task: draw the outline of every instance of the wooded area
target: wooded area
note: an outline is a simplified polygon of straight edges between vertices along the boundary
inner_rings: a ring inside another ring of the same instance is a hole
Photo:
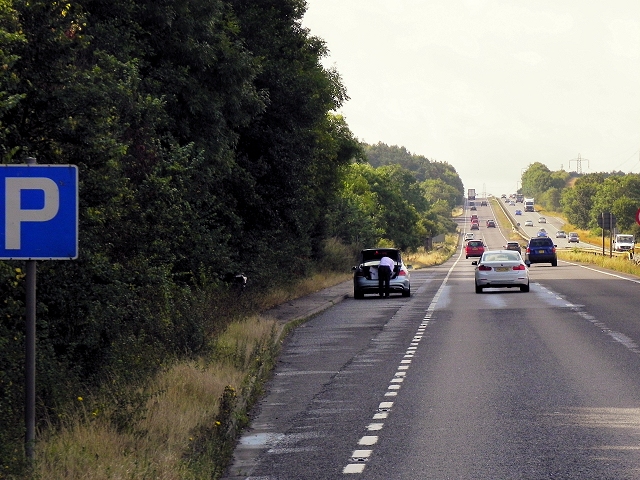
[[[449,219],[451,208],[462,200],[462,183],[452,166],[413,155],[398,147],[361,145],[337,110],[348,98],[338,72],[322,67],[325,43],[300,26],[306,5],[304,0],[87,0],[63,2],[0,0],[0,151],[3,163],[23,163],[31,155],[41,164],[70,164],[79,166],[80,252],[78,260],[38,262],[37,415],[39,427],[54,426],[78,396],[107,388],[121,413],[112,419],[117,426],[126,425],[128,416],[139,414],[140,399],[118,395],[125,386],[145,379],[167,361],[199,354],[230,318],[243,312],[230,310],[225,276],[243,271],[255,291],[304,276],[328,264],[323,243],[334,237],[353,248],[387,242],[409,250],[423,245],[424,237],[456,229]],[[0,467],[3,475],[19,474],[23,469],[24,295],[23,262],[0,261],[0,425]]]
[[[537,162],[528,167],[522,176],[522,191],[525,196],[534,197],[537,203],[552,211],[562,211],[570,223],[581,229],[598,230],[598,218],[602,212],[609,212],[615,215],[617,227],[620,232],[640,235],[640,227],[634,219],[640,204],[640,175],[636,174],[619,172],[579,174],[575,172],[552,171],[544,164]]]

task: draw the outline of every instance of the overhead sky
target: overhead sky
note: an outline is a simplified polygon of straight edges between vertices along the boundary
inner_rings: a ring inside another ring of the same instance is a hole
[[[550,170],[580,171],[584,173],[618,171],[640,173],[640,0],[307,0],[308,8],[302,23],[312,35],[322,38],[330,52],[323,64],[338,70],[350,98],[340,110],[354,135],[363,142],[402,146],[414,154],[453,165],[467,188],[492,194],[513,193],[520,184],[521,173],[533,162],[543,162]]]

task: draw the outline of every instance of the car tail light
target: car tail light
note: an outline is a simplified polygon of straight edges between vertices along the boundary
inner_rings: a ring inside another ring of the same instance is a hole
[[[402,269],[398,272],[397,276],[404,276],[408,273],[404,270]]]
[[[526,249],[526,253],[529,254],[530,253],[530,249],[528,246]]]
[[[556,248],[554,246],[551,251],[553,252],[551,253],[555,253],[556,252]]]
[[[513,270],[526,270],[526,268],[524,264],[519,264],[521,265],[515,266],[514,265]]]
[[[480,265],[478,268],[478,270],[483,271],[491,271],[492,269],[491,267],[483,265]]]

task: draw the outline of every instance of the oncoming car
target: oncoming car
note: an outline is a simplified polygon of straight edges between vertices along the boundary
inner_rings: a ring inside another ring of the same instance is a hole
[[[555,235],[556,238],[566,238],[566,234],[565,231],[561,230],[558,230]]]
[[[567,240],[570,243],[579,243],[579,238],[578,233],[574,232],[570,232],[568,235]]]
[[[527,292],[530,290],[529,281],[529,271],[520,253],[510,250],[490,250],[483,253],[480,260],[472,262],[476,266],[475,273],[475,293],[482,293],[484,288],[508,288],[517,287],[523,292]]]
[[[527,226],[533,226],[533,221],[531,220],[526,220],[524,225]]]
[[[547,223],[546,220],[546,218],[544,217],[539,217],[538,222],[539,223]]]
[[[392,248],[371,248],[360,251],[359,265],[353,267],[354,275],[353,279],[354,289],[354,298],[359,299],[363,299],[365,294],[379,294],[380,292],[377,271],[380,261],[383,256],[387,256],[393,260],[395,264],[390,282],[390,293],[401,293],[403,297],[410,297],[410,280],[409,267],[404,264],[402,259],[400,250]]]
[[[522,211],[518,209],[519,210],[515,210],[515,215],[522,215]]]

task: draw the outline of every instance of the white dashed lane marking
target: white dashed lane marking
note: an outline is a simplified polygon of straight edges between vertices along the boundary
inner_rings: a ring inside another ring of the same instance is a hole
[[[417,351],[426,329],[436,308],[437,303],[453,270],[456,266],[461,257],[460,255],[447,274],[428,307],[426,313],[417,330],[398,367],[397,371],[391,380],[386,392],[384,394],[385,397],[396,397],[407,375],[407,371]],[[350,462],[343,468],[343,474],[358,474],[363,473],[367,462],[373,453],[373,450],[355,450],[351,456]],[[392,411],[393,402],[386,401],[380,403],[377,411],[373,415],[373,420],[385,420]],[[359,440],[358,445],[372,446],[378,442],[380,436],[366,435]],[[368,425],[366,429],[370,431],[379,431],[383,429],[384,423],[380,422],[376,422]]]

